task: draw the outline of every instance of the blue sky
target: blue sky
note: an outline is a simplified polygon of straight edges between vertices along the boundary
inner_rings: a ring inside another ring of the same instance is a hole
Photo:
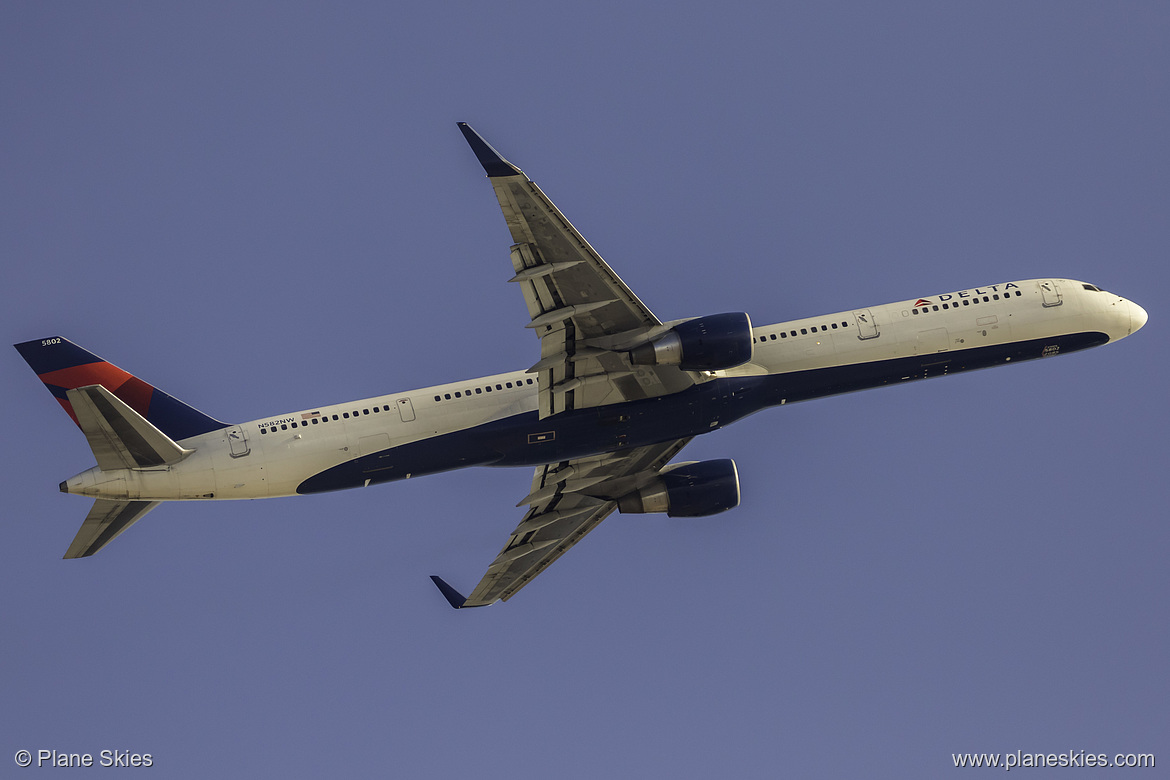
[[[544,190],[661,319],[743,310],[760,324],[1023,278],[1056,276],[1087,280],[1143,304],[1151,321],[1131,340],[1075,356],[774,409],[692,443],[687,458],[733,457],[740,466],[743,505],[711,519],[614,516],[510,603],[460,613],[449,609],[426,575],[472,586],[516,524],[529,470],[470,470],[348,493],[269,501],[163,506],[92,560],[60,560],[89,503],[57,492],[57,482],[93,464],[83,438],[12,349],[1,365],[4,404],[5,544],[0,545],[0,763],[20,749],[151,752],[159,776],[670,777],[939,777],[951,772],[953,752],[1148,752],[1170,763],[1165,326],[1170,235],[1170,11],[1161,3],[781,4],[635,3],[58,5],[13,1],[0,8],[0,249],[5,275],[0,327],[9,343],[62,334],[217,418],[235,421],[524,367],[539,355],[508,261],[508,236],[489,185],[454,122],[468,121]]]

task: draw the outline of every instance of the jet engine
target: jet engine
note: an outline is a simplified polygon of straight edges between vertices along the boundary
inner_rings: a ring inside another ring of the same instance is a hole
[[[672,517],[695,517],[715,514],[736,507],[740,500],[738,473],[734,462],[731,458],[707,461],[682,463],[665,469],[648,485],[618,499],[618,510],[623,513],[665,513]]]
[[[713,315],[686,321],[675,326],[664,335],[651,342],[636,347],[629,352],[630,363],[637,365],[676,365],[685,370],[720,370],[734,367],[749,361],[752,357],[753,343],[751,323],[747,314],[742,312]]]

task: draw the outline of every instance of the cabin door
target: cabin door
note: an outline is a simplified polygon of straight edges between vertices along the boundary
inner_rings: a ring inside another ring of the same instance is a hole
[[[1049,280],[1043,280],[1038,283],[1041,289],[1044,307],[1054,307],[1062,304],[1062,296],[1059,287],[1055,281]]]
[[[868,309],[853,311],[853,315],[859,331],[858,338],[863,340],[875,338],[880,335],[871,313]]]
[[[230,457],[237,458],[245,456],[249,454],[250,450],[246,435],[243,429],[239,425],[228,429],[227,436],[230,448]]]

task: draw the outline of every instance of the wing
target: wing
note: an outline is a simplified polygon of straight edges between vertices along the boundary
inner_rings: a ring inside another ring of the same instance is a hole
[[[490,178],[512,237],[511,258],[515,274],[511,281],[520,284],[531,319],[529,325],[541,338],[541,359],[528,370],[538,374],[540,418],[565,411],[660,396],[688,388],[696,379],[678,367],[631,365],[625,352],[648,341],[667,329],[625,284],[535,184],[497,152],[465,122],[458,125]]]
[[[456,608],[486,606],[502,599],[506,601],[543,571],[617,508],[617,499],[645,485],[691,440],[686,439],[638,448],[627,451],[536,467],[531,493],[519,503],[531,507],[473,591],[465,598],[440,578],[432,577],[449,602]]]

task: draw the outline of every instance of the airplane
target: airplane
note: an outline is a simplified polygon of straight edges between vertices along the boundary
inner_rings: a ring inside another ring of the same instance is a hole
[[[529,507],[477,585],[465,596],[437,575],[431,579],[454,608],[481,607],[512,597],[612,513],[664,513],[672,517],[707,516],[737,507],[741,486],[733,459],[670,463],[693,437],[719,429],[764,408],[1064,354],[1118,341],[1143,328],[1148,315],[1139,305],[1088,283],[1058,277],[1008,282],[755,327],[746,313],[735,312],[663,322],[650,311],[532,181],[466,124],[458,125],[490,181],[511,235],[512,282],[521,289],[541,357],[527,369],[228,424],[210,417],[60,336],[14,345],[86,437],[98,465],[61,482],[60,491],[96,499],[64,558],[91,557],[163,501],[246,499],[303,495],[379,484],[471,466],[535,466],[530,492],[516,505]]]

